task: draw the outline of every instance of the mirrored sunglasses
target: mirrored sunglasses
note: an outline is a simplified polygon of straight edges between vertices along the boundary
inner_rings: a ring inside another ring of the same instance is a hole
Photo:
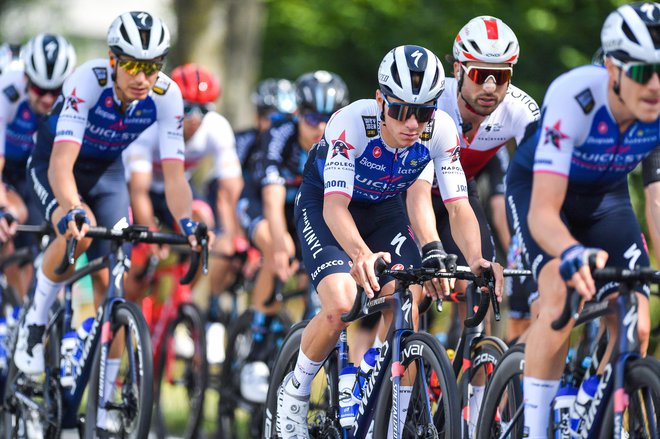
[[[643,85],[649,82],[655,73],[660,76],[660,64],[631,63],[623,63],[613,58],[612,58],[615,65],[621,68],[627,77],[638,83]]]
[[[307,124],[313,127],[316,127],[322,123],[327,123],[331,117],[331,114],[311,112],[303,112],[303,118]]]
[[[507,83],[511,80],[512,74],[512,67],[494,67],[472,66],[467,67],[462,64],[460,64],[468,77],[474,82],[479,85],[482,85],[492,77],[496,84],[497,85],[502,85]]]
[[[184,103],[184,116],[190,116],[196,113],[204,116],[209,112],[214,110],[214,105],[212,104]]]
[[[388,116],[400,121],[404,121],[407,120],[414,115],[418,123],[425,123],[430,121],[433,117],[436,109],[436,105],[416,105],[394,102],[390,102],[384,94],[383,97],[388,106],[387,112]]]
[[[132,76],[136,76],[140,72],[144,72],[146,76],[150,76],[158,72],[162,69],[164,63],[162,62],[147,61],[137,60],[119,60],[117,65]]]
[[[60,87],[53,89],[44,89],[30,82],[29,87],[30,91],[31,91],[35,94],[40,97],[42,97],[46,95],[51,95],[55,97],[59,96],[61,94],[62,88]]]

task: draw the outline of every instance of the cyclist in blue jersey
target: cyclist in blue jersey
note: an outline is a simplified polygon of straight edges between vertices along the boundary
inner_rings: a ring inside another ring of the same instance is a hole
[[[66,239],[73,237],[79,241],[78,253],[86,250],[89,257],[93,258],[109,253],[110,242],[106,241],[89,242],[83,239],[90,223],[108,227],[120,226],[127,222],[129,201],[121,158],[122,151],[144,131],[154,124],[158,126],[160,152],[165,180],[168,206],[192,245],[196,246],[194,231],[197,224],[190,219],[192,198],[183,165],[183,104],[179,87],[160,71],[170,46],[169,30],[159,18],[144,12],[123,13],[114,20],[108,31],[109,59],[92,60],[82,65],[65,81],[62,93],[48,119],[40,124],[35,148],[28,164],[28,171],[44,218],[52,222],[58,234],[45,253],[42,266],[38,272],[34,304],[27,313],[24,324],[20,327],[14,360],[18,368],[27,374],[36,374],[44,371],[44,356],[43,337],[49,311],[66,276],[57,276],[54,271],[64,254]],[[107,271],[95,276],[95,305],[101,305],[108,277]],[[106,379],[111,382],[118,371],[119,359],[107,362]],[[75,219],[78,215],[84,217],[84,223],[79,231]],[[99,426],[103,429],[104,415],[99,413]]]
[[[5,214],[10,214],[21,223],[38,224],[42,222],[42,217],[36,201],[32,198],[25,168],[28,158],[34,147],[34,138],[39,120],[51,111],[65,79],[75,68],[76,56],[73,46],[62,36],[42,33],[37,35],[27,42],[22,50],[21,56],[25,62],[14,62],[10,45],[1,45],[0,50],[0,62],[5,65],[0,80],[0,162],[0,170],[4,184],[0,185],[0,209],[4,216],[0,220],[0,240],[5,241],[12,232],[4,218]],[[15,287],[22,297],[25,293],[32,277],[31,267],[27,266],[20,273],[13,270],[8,270],[8,278],[11,285]],[[30,238],[19,236],[3,247],[3,252],[9,253],[18,248],[31,244]]]
[[[322,310],[305,328],[296,366],[279,387],[277,417],[278,431],[286,438],[308,438],[307,417],[311,382],[345,326],[339,316],[351,308],[356,295],[356,283],[364,288],[367,295],[372,298],[376,292],[392,293],[394,285],[393,279],[386,277],[376,278],[373,265],[380,256],[388,263],[421,266],[421,257],[406,215],[401,195],[419,176],[424,168],[433,160],[441,193],[449,211],[459,247],[467,257],[473,271],[479,272],[485,267],[493,267],[496,276],[498,297],[502,292],[502,267],[482,258],[478,223],[468,201],[466,180],[459,159],[460,146],[455,124],[447,113],[436,111],[437,102],[444,89],[445,76],[441,63],[433,53],[420,46],[407,45],[392,49],[382,60],[378,73],[379,88],[375,100],[359,100],[334,113],[328,122],[321,140],[310,152],[301,186],[296,196],[295,213],[297,233],[302,246],[303,262],[319,295]],[[408,386],[402,393],[401,407],[409,406],[404,396],[411,394]],[[421,286],[414,290],[419,299]],[[390,312],[385,319],[388,325],[391,320]],[[416,306],[412,308],[416,322]]]
[[[248,188],[252,191],[249,208],[246,212],[251,220],[247,229],[249,238],[264,255],[264,262],[256,278],[252,295],[254,314],[252,329],[255,337],[251,351],[241,372],[241,390],[245,398],[254,402],[265,402],[268,386],[269,372],[261,353],[265,351],[262,347],[266,339],[261,335],[266,332],[279,308],[279,303],[268,307],[264,303],[272,293],[276,278],[285,283],[296,271],[298,264],[293,258],[300,259],[300,243],[292,238],[295,234],[294,203],[297,190],[302,180],[303,170],[311,147],[321,139],[325,126],[332,113],[348,103],[348,90],[343,80],[336,74],[321,70],[301,75],[295,82],[297,113],[297,120],[284,120],[275,124],[265,133],[248,169],[250,181]]]
[[[601,40],[605,55],[605,68],[592,65],[577,68],[557,77],[546,91],[540,122],[528,128],[526,137],[513,159],[507,174],[506,191],[509,224],[519,239],[525,265],[532,270],[539,287],[539,317],[532,324],[526,340],[524,382],[526,436],[532,438],[547,437],[550,404],[557,391],[565,362],[571,325],[560,331],[551,330],[551,322],[559,317],[565,302],[567,285],[574,288],[586,300],[616,292],[619,286],[615,283],[595,284],[586,261],[595,255],[597,268],[607,265],[622,267],[648,266],[649,260],[639,225],[631,205],[626,176],[659,144],[660,86],[660,3],[635,3],[619,7],[607,17],[601,32]],[[638,288],[638,327],[642,352],[646,350],[650,332],[648,286]],[[610,315],[606,320],[611,331],[615,329]],[[660,221],[660,217],[654,217],[656,228]],[[610,344],[606,356],[614,349]]]

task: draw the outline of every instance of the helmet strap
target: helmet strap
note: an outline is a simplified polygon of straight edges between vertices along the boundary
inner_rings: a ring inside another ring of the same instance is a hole
[[[622,76],[623,70],[619,68],[619,78],[613,82],[613,91],[621,103],[625,105],[625,103],[623,99],[622,99],[620,95],[621,87],[620,87]]]
[[[383,125],[385,125],[385,115],[384,117],[385,111],[385,101],[383,100],[381,104],[382,104],[381,112],[380,115],[380,119]]]

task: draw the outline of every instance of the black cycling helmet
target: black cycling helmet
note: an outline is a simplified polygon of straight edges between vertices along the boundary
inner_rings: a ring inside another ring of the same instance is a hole
[[[259,82],[256,90],[252,97],[253,101],[256,106],[259,113],[266,113],[273,110],[283,114],[292,114],[297,110],[296,97],[294,85],[288,79],[276,79],[270,78]]]
[[[347,86],[339,75],[323,70],[319,70],[314,72],[306,73],[299,77],[295,82],[296,88],[296,97],[299,112],[305,110],[326,114],[331,114],[349,103]]]

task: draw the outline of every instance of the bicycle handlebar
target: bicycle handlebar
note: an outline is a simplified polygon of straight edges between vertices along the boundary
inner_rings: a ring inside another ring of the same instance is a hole
[[[660,271],[652,268],[637,268],[632,270],[613,267],[607,267],[600,269],[593,269],[594,261],[589,261],[592,268],[592,278],[597,281],[612,282],[620,282],[632,285],[639,283],[651,283],[660,284]],[[566,326],[571,318],[576,319],[579,317],[579,306],[582,300],[580,295],[572,288],[568,288],[566,300],[560,317],[552,322],[551,326],[553,330],[560,330]]]

